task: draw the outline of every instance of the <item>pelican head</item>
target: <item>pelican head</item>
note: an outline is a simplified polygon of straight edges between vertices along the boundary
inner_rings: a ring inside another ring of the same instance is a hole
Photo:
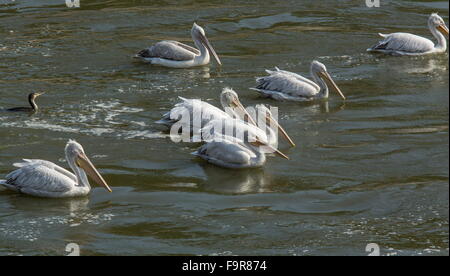
[[[94,166],[86,155],[83,148],[80,144],[73,140],[69,140],[67,144],[65,149],[66,157],[68,162],[71,166],[75,166],[74,171],[79,172],[80,170],[88,175],[99,185],[105,188],[107,191],[112,192],[112,191],[106,182]],[[82,177],[81,181],[87,181],[87,179],[83,179],[86,177],[80,176],[77,172],[77,177]],[[86,185],[89,183],[81,183]]]
[[[194,41],[198,41],[207,48],[211,55],[212,54],[219,65],[223,65],[222,64],[219,58],[214,49],[207,38],[205,33],[204,29],[195,23],[194,23],[192,28],[191,30],[191,34],[194,40]]]
[[[436,13],[432,13],[434,14],[431,14],[428,20],[428,23],[431,28],[434,28],[440,32],[448,37],[449,35],[449,30],[445,23],[445,21]]]
[[[231,108],[241,107],[242,105],[240,102],[238,94],[232,89],[227,87],[222,90],[220,97],[220,101],[223,107],[233,107]]]
[[[311,64],[311,71],[312,73],[317,75],[321,78],[333,88],[344,100],[346,99],[344,95],[332,78],[330,74],[329,74],[325,65],[317,61],[313,61]]]
[[[224,88],[221,93],[220,98],[221,103],[226,112],[230,112],[235,116],[244,120],[246,116],[248,118],[249,122],[256,126],[256,123],[240,101],[238,95],[233,89],[229,88]]]

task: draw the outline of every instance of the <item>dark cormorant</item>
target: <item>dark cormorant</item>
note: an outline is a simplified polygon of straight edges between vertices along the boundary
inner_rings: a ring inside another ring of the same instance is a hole
[[[7,109],[7,111],[16,112],[36,112],[38,109],[38,107],[35,102],[35,99],[40,96],[44,94],[45,93],[32,93],[28,95],[28,100],[30,104],[31,107],[18,107]]]

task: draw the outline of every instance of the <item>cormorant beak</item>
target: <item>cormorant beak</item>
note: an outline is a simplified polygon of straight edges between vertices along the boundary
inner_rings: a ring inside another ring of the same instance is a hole
[[[81,168],[99,185],[105,188],[107,191],[112,192],[111,188],[110,188],[106,182],[89,159],[84,153],[81,153],[77,155],[76,161],[77,165]]]

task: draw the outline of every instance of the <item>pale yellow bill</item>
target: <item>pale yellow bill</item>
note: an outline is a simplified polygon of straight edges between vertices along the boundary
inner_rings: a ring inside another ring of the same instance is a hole
[[[346,98],[340,89],[333,80],[329,73],[327,72],[323,72],[322,74],[324,78],[341,97],[345,100]]]
[[[292,147],[296,147],[296,145],[294,142],[287,133],[281,125],[275,120],[274,120],[270,114],[267,114],[266,117],[270,125],[276,126],[286,140],[290,143]]]
[[[203,43],[208,49],[211,54],[212,54],[219,65],[222,65],[221,61],[218,56],[214,49],[207,38],[205,37],[207,36],[200,35],[200,37]]]
[[[95,182],[106,189],[107,191],[112,192],[111,188],[110,188],[106,182],[94,166],[89,159],[84,153],[82,153],[78,155],[77,162],[78,166],[84,170]]]
[[[257,126],[256,122],[254,120],[242,104],[237,100],[233,100],[233,104],[235,104],[248,118],[249,122],[255,126]]]
[[[256,142],[252,142],[249,144],[252,144],[254,146],[259,147],[263,146],[268,148],[276,154],[285,159],[290,160],[290,158],[286,155],[280,151],[267,144],[262,142],[258,140]]]
[[[447,26],[443,25],[439,25],[437,28],[440,32],[448,36],[449,36],[449,30]]]

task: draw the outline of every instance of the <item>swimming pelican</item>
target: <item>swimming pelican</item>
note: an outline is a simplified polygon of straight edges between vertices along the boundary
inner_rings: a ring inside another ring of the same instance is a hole
[[[177,104],[168,112],[164,114],[162,119],[156,122],[156,123],[164,125],[170,128],[175,124],[185,118],[181,117],[187,114],[184,113],[188,112],[189,117],[189,121],[181,123],[183,127],[187,127],[192,130],[194,134],[197,134],[199,130],[205,126],[208,122],[214,119],[223,119],[241,116],[238,114],[245,114],[250,121],[253,118],[248,113],[240,101],[237,93],[230,88],[224,88],[220,96],[220,101],[224,111],[206,102],[199,100],[180,98],[183,101]],[[198,125],[194,124],[194,116],[200,116]]]
[[[245,144],[256,142],[259,146],[266,146],[269,151],[278,155],[286,159],[290,158],[275,148],[278,148],[278,138],[274,130],[275,126],[269,126],[267,129],[267,124],[272,122],[268,120],[264,121],[265,125],[264,129],[257,126],[238,119],[230,118],[226,118],[224,119],[215,119],[210,121],[201,131],[204,141],[208,142],[213,140],[218,137],[221,138],[225,136],[227,140],[233,139],[239,141]]]
[[[269,76],[257,78],[257,87],[252,89],[257,91],[264,96],[277,100],[284,101],[311,101],[311,100],[328,98],[329,94],[327,83],[345,100],[345,97],[328,72],[325,65],[317,61],[313,61],[310,68],[312,77],[314,82],[298,74],[278,69],[275,71],[266,70]]]
[[[8,109],[5,111],[16,112],[36,112],[38,111],[38,107],[36,103],[35,104],[35,99],[40,96],[46,93],[30,93],[28,96],[28,100],[31,107],[17,107]]]
[[[449,30],[444,21],[438,14],[434,13],[430,15],[428,22],[428,26],[431,32],[438,42],[436,45],[429,39],[412,34],[406,33],[379,34],[384,39],[374,46],[366,50],[369,52],[376,52],[394,55],[422,55],[436,53],[442,53],[446,51],[447,47],[447,41],[443,34],[449,37]]]
[[[241,120],[235,119],[228,119],[222,120],[212,120],[202,131],[207,142],[192,154],[208,162],[221,167],[233,169],[253,168],[262,167],[266,161],[266,153],[274,153],[284,158],[290,160],[287,156],[275,148],[276,142],[272,132],[268,136],[264,131],[257,127],[249,124]]]
[[[201,27],[194,23],[191,31],[191,35],[197,49],[185,44],[175,41],[161,41],[150,47],[139,52],[136,56],[150,63],[173,68],[188,68],[196,66],[200,66],[208,64],[210,60],[210,53],[212,54],[219,65],[223,65],[220,60],[214,49],[208,40],[202,27]]]
[[[91,189],[86,173],[98,184],[110,192],[111,189],[86,155],[81,145],[70,139],[65,148],[66,159],[74,174],[51,162],[43,160],[29,159],[24,159],[22,163],[17,163],[13,166],[20,168],[6,175],[6,180],[0,180],[0,185],[14,191],[38,197],[61,198],[84,196],[90,193]]]

